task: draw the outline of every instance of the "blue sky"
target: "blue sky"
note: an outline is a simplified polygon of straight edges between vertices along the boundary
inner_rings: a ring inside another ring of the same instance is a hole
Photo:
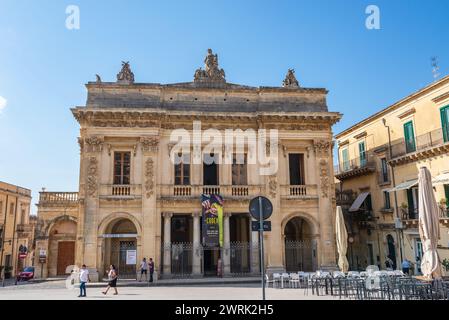
[[[169,83],[191,81],[196,68],[201,66],[208,47],[218,53],[220,64],[225,70],[228,82],[258,86],[279,86],[288,68],[295,68],[300,85],[307,87],[324,87],[329,90],[328,103],[330,111],[341,111],[345,118],[334,127],[334,134],[433,81],[429,57],[438,56],[442,75],[449,74],[448,1],[378,1],[338,0],[316,1],[136,1],[66,1],[42,0],[38,1],[0,0],[0,96],[7,100],[4,109],[0,97],[0,180],[31,188],[33,192],[33,203],[37,202],[38,191],[45,186],[47,190],[76,191],[78,183],[79,149],[76,139],[79,134],[79,127],[69,111],[70,107],[86,104],[85,82],[94,81],[96,72],[106,81],[114,81],[122,60],[129,60],[137,82],[152,82]],[[365,8],[372,3],[380,8],[381,30],[368,30],[365,26]],[[80,8],[80,30],[69,30],[65,27],[66,7],[73,4]]]

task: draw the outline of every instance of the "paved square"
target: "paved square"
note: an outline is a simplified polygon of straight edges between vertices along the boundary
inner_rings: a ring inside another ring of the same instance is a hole
[[[197,286],[193,285],[185,286],[132,287],[118,286],[119,295],[113,296],[111,291],[105,296],[101,292],[106,286],[102,287],[98,287],[99,284],[89,284],[87,288],[87,298],[78,298],[79,291],[77,288],[67,289],[63,280],[54,281],[39,283],[27,283],[0,288],[0,300],[75,300],[79,299],[106,300],[181,300],[185,299],[192,300],[248,300],[261,299],[261,288],[256,284],[240,284],[206,285]],[[319,297],[312,295],[310,291],[306,294],[305,289],[279,289],[267,288],[266,293],[267,300],[339,300],[338,297],[324,296]]]

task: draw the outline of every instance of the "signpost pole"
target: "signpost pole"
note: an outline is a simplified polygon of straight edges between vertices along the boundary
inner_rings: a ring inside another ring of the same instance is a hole
[[[262,292],[263,300],[265,300],[265,276],[264,259],[264,255],[263,234],[263,214],[262,203],[262,199],[260,196],[258,200],[259,204],[259,227],[260,249],[260,255],[261,267],[262,287]]]

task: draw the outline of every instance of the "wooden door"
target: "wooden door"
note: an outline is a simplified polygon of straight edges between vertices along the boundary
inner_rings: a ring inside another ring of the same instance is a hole
[[[65,275],[66,267],[70,265],[74,265],[75,257],[75,242],[73,241],[59,241],[58,244],[57,268],[57,275]]]

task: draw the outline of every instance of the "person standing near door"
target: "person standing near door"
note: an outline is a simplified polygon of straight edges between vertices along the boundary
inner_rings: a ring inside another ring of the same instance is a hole
[[[152,283],[153,281],[154,265],[153,259],[151,258],[149,258],[149,262],[148,264],[149,268],[150,278],[149,282]]]
[[[89,282],[90,282],[89,272],[85,264],[83,264],[81,269],[80,272],[79,279],[80,277],[80,295],[77,297],[86,297],[86,283]]]
[[[147,281],[147,277],[148,263],[145,257],[144,257],[140,265],[140,276],[139,283],[142,279],[142,275],[145,274],[145,281]]]

